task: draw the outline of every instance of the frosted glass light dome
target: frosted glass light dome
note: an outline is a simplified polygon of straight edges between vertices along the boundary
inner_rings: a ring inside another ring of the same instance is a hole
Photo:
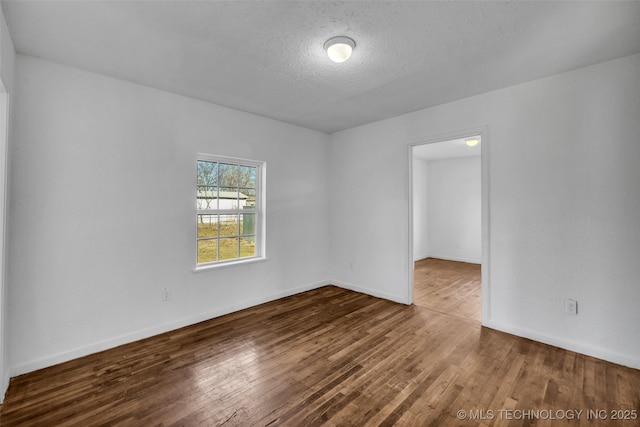
[[[341,63],[347,60],[351,56],[352,52],[355,47],[355,43],[353,39],[343,36],[338,36],[330,39],[325,43],[324,47],[329,57],[332,61],[337,63]]]
[[[478,138],[468,138],[470,139],[466,139],[465,142],[468,147],[473,147],[479,144],[479,142],[480,142]]]

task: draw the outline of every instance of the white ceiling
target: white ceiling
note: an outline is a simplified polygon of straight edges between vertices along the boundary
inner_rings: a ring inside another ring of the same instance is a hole
[[[548,2],[306,1],[2,1],[2,8],[18,52],[180,94],[329,133],[565,71],[640,52],[640,2]],[[349,35],[358,43],[351,59],[343,64],[330,63],[322,47],[327,38],[338,35]]]

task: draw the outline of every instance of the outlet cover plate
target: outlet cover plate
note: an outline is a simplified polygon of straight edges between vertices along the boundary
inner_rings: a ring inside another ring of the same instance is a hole
[[[572,299],[566,299],[565,302],[565,313],[573,315],[577,315],[578,311],[577,306],[577,301]]]

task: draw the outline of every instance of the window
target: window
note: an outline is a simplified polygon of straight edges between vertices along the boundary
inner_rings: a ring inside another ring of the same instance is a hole
[[[264,258],[264,219],[263,184],[264,162],[222,157],[200,154],[197,161],[197,186],[196,190],[197,230],[197,268],[228,264]]]

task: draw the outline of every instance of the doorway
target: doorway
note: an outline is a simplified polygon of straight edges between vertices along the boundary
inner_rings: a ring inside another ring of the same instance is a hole
[[[483,130],[430,140],[417,141],[410,146],[411,158],[410,236],[411,270],[410,299],[415,305],[476,322],[481,322],[488,307],[484,290],[487,288],[485,263],[488,246],[485,241],[488,229],[486,212],[488,204],[482,152],[487,140],[483,138]]]

